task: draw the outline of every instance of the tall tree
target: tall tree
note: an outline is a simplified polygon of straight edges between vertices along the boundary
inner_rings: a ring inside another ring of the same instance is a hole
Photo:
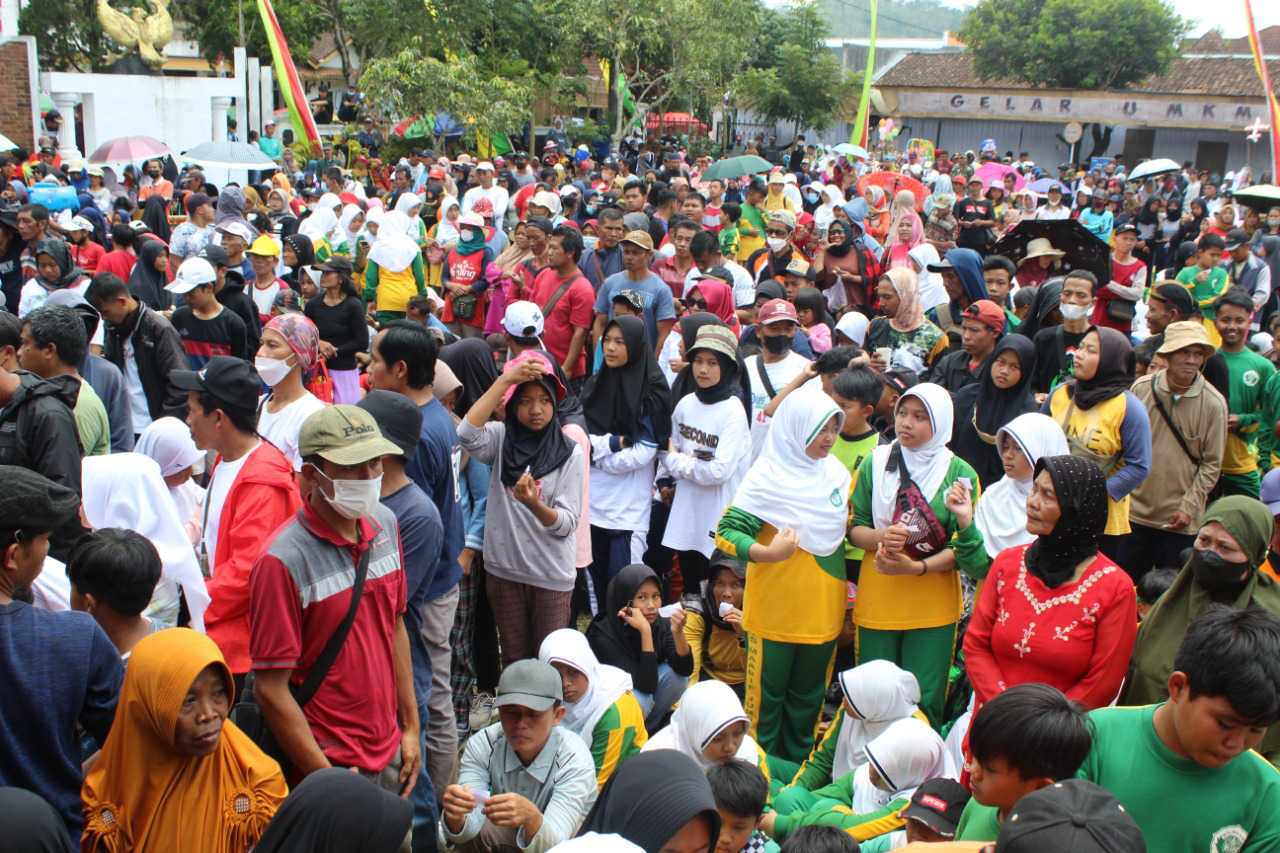
[[[40,0],[22,7],[19,13],[19,33],[36,36],[38,57],[41,67],[46,70],[91,72],[103,70],[118,48],[114,41],[104,33],[97,16],[96,0]]]
[[[1009,78],[1021,82],[1065,88],[1105,89],[1130,87],[1153,75],[1165,74],[1179,53],[1179,45],[1190,26],[1163,0],[982,0],[968,12],[959,36],[972,53],[974,71],[984,79]]]
[[[198,43],[203,56],[212,63],[220,56],[230,63],[234,48],[240,45],[239,20],[243,13],[244,45],[249,56],[270,57],[270,50],[256,0],[173,0],[169,10],[176,20],[187,22],[192,39]],[[332,22],[316,0],[272,0],[272,6],[296,64],[302,67],[316,39],[330,28]]]

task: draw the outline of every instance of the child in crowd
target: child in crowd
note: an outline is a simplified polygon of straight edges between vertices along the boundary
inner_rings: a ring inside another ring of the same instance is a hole
[[[1177,577],[1180,570],[1174,568],[1152,569],[1137,580],[1136,587],[1138,598],[1137,612],[1140,620],[1145,619],[1147,614],[1163,593],[1167,591]]]
[[[742,217],[741,205],[734,202],[725,202],[721,208],[720,221],[721,229],[718,235],[722,254],[725,258],[734,259],[738,257],[740,246],[740,235],[738,224]]]
[[[766,849],[767,840],[758,828],[769,798],[769,786],[757,767],[749,762],[734,758],[707,769],[707,775],[721,820],[721,831],[714,853],[758,853]]]
[[[860,853],[886,853],[900,848],[907,844],[938,844],[952,841],[956,835],[958,824],[964,809],[972,797],[967,788],[954,780],[936,777],[923,783],[912,796],[910,803],[900,814],[907,821],[904,829],[876,837],[860,844]]]
[[[832,330],[833,322],[828,314],[825,299],[818,289],[810,286],[800,289],[794,299],[799,325],[809,339],[810,345],[815,355],[821,355],[832,348]]]
[[[983,278],[986,285],[990,300],[1009,313],[1012,306],[1010,295],[1013,285],[1013,279],[1016,274],[1016,269],[1014,265],[1009,259],[999,255],[991,255],[983,260]]]
[[[749,734],[749,721],[740,700],[728,685],[712,680],[693,685],[686,690],[668,726],[657,732],[643,747],[641,751],[672,749],[690,755],[704,770],[736,758],[758,767],[765,780],[769,776],[765,754]]]
[[[200,258],[191,258],[183,262],[174,280],[165,288],[172,293],[181,296],[186,304],[174,309],[169,321],[180,335],[192,370],[198,371],[205,367],[212,356],[227,355],[242,359],[249,359],[247,332],[246,325],[240,317],[220,303],[214,293],[218,276],[210,263]]]
[[[859,853],[860,845],[847,834],[833,827],[821,826],[809,826],[800,828],[781,848],[782,853]]]
[[[1038,287],[1034,286],[1020,287],[1013,295],[1013,312],[1015,316],[1020,322],[1025,318],[1038,291]]]
[[[857,367],[840,372],[832,381],[830,394],[845,416],[841,431],[831,452],[853,475],[878,446],[890,443],[888,439],[869,423],[885,390],[885,380],[869,367]],[[856,581],[864,555],[864,550],[846,542],[845,549],[846,573],[849,578]]]
[[[729,684],[741,701],[745,696],[746,638],[742,628],[742,609],[745,592],[746,563],[716,550],[711,557],[709,579],[703,583],[701,598],[701,612],[690,610],[687,614],[684,631],[693,656],[693,673],[690,680],[691,684],[703,679],[712,679]]]
[[[149,604],[162,572],[161,558],[153,544],[137,532],[118,528],[105,528],[88,533],[73,549],[66,565],[67,578],[71,586],[70,602],[71,609],[92,614],[127,663],[134,646],[147,635],[168,627],[162,620],[141,615]]]
[[[1218,266],[1225,246],[1223,238],[1215,234],[1207,233],[1200,237],[1195,266],[1188,266],[1177,273],[1177,281],[1188,287],[1201,311],[1211,341],[1215,346],[1221,341],[1213,323],[1215,316],[1214,301],[1227,290],[1230,283],[1227,270]]]
[[[643,318],[644,301],[642,293],[630,288],[619,291],[615,294],[612,301],[614,317],[629,316]]]

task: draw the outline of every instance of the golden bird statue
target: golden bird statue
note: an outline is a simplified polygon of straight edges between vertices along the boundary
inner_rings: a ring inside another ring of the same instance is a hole
[[[167,0],[143,0],[148,7],[154,7],[154,12],[149,14],[142,8],[135,6],[126,13],[117,10],[106,0],[98,0],[97,5],[98,18],[105,32],[128,51],[136,47],[143,62],[150,67],[159,68],[167,61],[162,49],[172,40],[174,33],[173,22],[167,7]]]

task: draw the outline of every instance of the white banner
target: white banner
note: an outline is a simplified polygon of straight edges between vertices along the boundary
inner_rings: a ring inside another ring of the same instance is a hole
[[[1266,104],[1235,103],[1167,97],[1140,100],[1121,97],[1071,97],[1040,95],[1007,95],[977,91],[961,93],[925,92],[904,89],[898,91],[898,106],[894,114],[903,116],[988,117],[995,119],[1066,122],[1075,120],[1116,124],[1222,128],[1243,128],[1266,115]]]

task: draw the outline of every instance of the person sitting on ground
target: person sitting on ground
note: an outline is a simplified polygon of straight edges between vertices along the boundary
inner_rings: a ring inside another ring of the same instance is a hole
[[[407,834],[412,831],[412,809],[409,803],[389,792],[379,788],[360,776],[339,768],[329,768],[311,774],[292,790],[253,848],[254,853],[282,853],[305,850],[311,853],[394,853],[407,847]]]
[[[767,760],[763,751],[748,733],[749,721],[740,701],[729,686],[717,681],[707,681],[691,687],[686,691],[671,718],[671,723],[649,739],[642,751],[673,749],[689,754],[705,770],[713,765],[737,758],[757,765],[767,780],[768,776]]]
[[[702,584],[700,603],[701,611],[690,609],[686,617],[684,633],[693,657],[693,672],[689,683],[695,684],[702,680],[713,679],[729,685],[741,701],[745,696],[746,638],[742,628],[742,610],[745,592],[746,562],[729,556],[717,549],[711,554],[709,578]]]
[[[501,675],[495,704],[501,719],[469,738],[462,756],[457,782],[445,790],[443,816],[445,838],[462,853],[518,849],[542,853],[572,836],[587,815],[597,800],[596,772],[587,744],[559,724],[565,715],[561,678],[552,666],[536,660],[515,661]],[[604,790],[617,782],[616,774]]]
[[[134,647],[142,638],[169,626],[159,619],[142,615],[150,602],[162,570],[162,563],[154,545],[135,531],[117,528],[102,528],[86,535],[72,552],[66,566],[66,574],[71,586],[71,609],[89,613],[108,635],[126,663]]]
[[[712,766],[706,772],[721,820],[721,829],[719,839],[714,849],[715,853],[753,853],[764,849],[767,839],[758,828],[769,799],[769,785],[754,764],[736,758]]]
[[[882,835],[859,844],[859,853],[886,853],[910,844],[941,845],[953,840],[964,809],[971,799],[970,789],[954,780],[943,778],[935,778],[925,782],[913,793],[910,802],[900,814],[907,821],[903,829]]]

